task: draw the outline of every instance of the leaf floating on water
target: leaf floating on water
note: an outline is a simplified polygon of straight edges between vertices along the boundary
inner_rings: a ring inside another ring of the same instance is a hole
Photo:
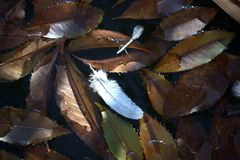
[[[24,156],[25,160],[69,160],[69,159],[57,152],[51,149],[49,151],[48,148],[43,146],[36,146],[34,147],[27,147],[29,148],[25,149]]]
[[[11,81],[16,80],[28,74],[32,71],[32,69],[36,64],[48,50],[49,49],[51,48],[54,43],[54,41],[48,41],[50,42],[40,40],[39,42],[36,41],[28,42],[15,50],[5,53],[0,56],[0,81]]]
[[[138,0],[131,3],[131,4],[125,12],[121,16],[116,18],[117,19],[149,19],[158,18],[158,11],[157,4],[157,0]]]
[[[93,74],[90,75],[90,86],[93,90],[99,94],[106,104],[107,104],[115,111],[121,115],[127,118],[137,120],[142,118],[143,114],[143,113],[142,109],[133,102],[126,94],[118,84],[117,81],[113,80],[109,80],[106,73],[102,70],[96,71],[92,69],[93,73]]]
[[[181,116],[189,114],[203,110],[213,106],[221,97],[225,92],[230,84],[230,80],[226,75],[226,70],[231,64],[230,60],[231,55],[226,54],[222,54],[214,61],[208,64],[203,65],[200,67],[195,68],[184,74],[177,82],[174,86],[170,93],[165,100],[165,104],[163,112],[165,116],[170,117],[174,117]]]
[[[95,30],[83,36],[81,36],[71,41],[67,47],[67,49],[69,52],[73,52],[90,49],[101,48],[119,48],[119,46],[123,45],[131,38],[126,35],[116,32],[108,30]],[[134,42],[128,46],[128,48],[141,50],[141,45],[135,41],[136,42]]]
[[[180,158],[178,154],[177,146],[176,143],[171,135],[166,129],[164,126],[163,126],[158,122],[149,116],[148,115],[144,115],[143,119],[141,119],[140,124],[140,134],[141,142],[143,146],[146,159],[147,160],[179,160]]]
[[[31,112],[26,110],[14,108],[6,108],[0,110],[0,118],[5,120],[0,122],[1,129],[1,131],[3,126],[4,128],[5,132],[8,126],[10,131],[5,134],[6,135],[1,135],[0,140],[4,142],[16,144],[25,145],[34,144],[44,142],[63,135],[68,134],[68,130],[64,128],[61,127],[51,120],[37,112]]]
[[[74,3],[68,2],[70,3],[65,3],[51,7],[40,13],[35,16],[31,22],[28,27],[34,27],[44,25],[50,25],[49,32],[45,36],[45,37],[50,38],[62,38],[64,37],[69,38],[73,38],[84,34],[91,31],[93,29],[101,22],[101,19],[103,15],[103,13],[101,10],[94,7],[86,4],[84,3]]]
[[[158,74],[146,69],[143,69],[139,71],[144,81],[148,94],[150,100],[154,109],[161,115],[163,115],[163,112],[164,102],[167,94],[169,94],[173,86],[172,84],[161,75],[158,75]]]
[[[47,55],[38,63],[36,67],[35,67],[30,80],[30,89],[29,94],[27,100],[27,108],[31,109],[32,110],[39,111],[44,114],[45,113],[47,113],[47,108],[49,100],[50,97],[53,90],[53,84],[55,72],[55,64],[58,54],[58,48],[53,51],[48,55]]]
[[[113,159],[111,155],[107,151],[107,144],[105,143],[102,131],[100,127],[101,123],[100,116],[101,116],[96,107],[94,103],[96,101],[94,97],[89,90],[88,83],[88,79],[82,73],[77,70],[72,61],[68,59],[66,66],[59,66],[57,69],[56,85],[57,83],[56,92],[56,97],[58,105],[64,118],[71,127],[84,143],[90,147],[94,152],[104,159]]]
[[[158,5],[158,12],[161,17],[163,16],[167,16],[178,11],[183,9],[187,7],[191,2],[192,4],[192,0],[158,0],[157,7]]]
[[[104,135],[111,153],[112,152],[116,159],[121,160],[131,159],[134,160],[143,160],[143,155],[138,135],[132,126],[126,121],[112,113],[108,110],[104,111],[102,111],[103,124],[102,125],[104,131]],[[105,108],[99,104],[98,103],[99,108]]]
[[[165,55],[155,67],[155,71],[160,72],[176,72],[188,70],[201,65],[209,62],[225,50],[228,45],[234,37],[234,33],[230,32],[220,31],[211,31],[207,32],[204,32],[198,35],[190,37],[184,40],[178,44]]]
[[[12,154],[2,150],[0,150],[0,159],[3,160],[22,160],[20,158]]]
[[[213,19],[216,13],[215,9],[201,7],[203,8],[194,8],[186,9],[168,17],[163,20],[160,24],[159,29],[163,30],[164,34],[164,39],[167,40],[172,41],[176,41],[181,40],[187,37],[191,36],[195,34],[206,26],[209,21]],[[160,31],[155,31],[152,36],[161,36],[157,34]]]
[[[240,23],[240,7],[239,0],[234,0],[236,1],[232,0],[213,0],[214,2],[226,12],[234,19],[239,23]]]

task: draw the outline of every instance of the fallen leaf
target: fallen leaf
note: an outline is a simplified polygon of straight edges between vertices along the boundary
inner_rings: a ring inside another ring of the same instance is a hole
[[[3,81],[11,81],[16,80],[28,74],[32,71],[32,69],[37,62],[54,43],[53,41],[48,41],[50,42],[39,40],[41,41],[36,41],[28,42],[15,50],[5,53],[0,56],[0,80]]]
[[[74,2],[76,3],[65,3],[51,7],[40,13],[35,16],[28,26],[29,28],[32,27],[37,27],[43,25],[49,25],[49,30],[48,34],[44,35],[45,37],[50,38],[62,38],[64,37],[69,38],[73,38],[84,34],[91,31],[92,29],[96,28],[96,27],[101,21],[103,14],[102,10],[101,10],[89,5],[87,5],[84,3],[80,3]]]
[[[235,0],[236,1],[232,0],[213,0],[214,2],[226,12],[234,19],[239,23],[240,23],[240,6],[239,1]]]
[[[3,160],[22,160],[20,158],[12,154],[2,150],[0,150],[0,159]]]
[[[55,63],[58,56],[58,49],[54,49],[50,54],[45,56],[35,67],[30,80],[30,89],[29,94],[27,100],[27,108],[28,108],[35,111],[39,111],[43,114],[47,114],[47,108],[49,100],[51,96],[52,91],[53,87],[53,83],[55,76]]]
[[[235,148],[236,139],[235,138],[240,131],[240,120],[239,116],[227,116],[226,114],[226,110],[231,104],[229,100],[225,97],[216,105],[215,110],[214,118],[212,128],[211,134],[212,142],[213,154],[212,154],[214,159],[222,160],[231,159],[236,159],[236,160],[240,158],[239,149],[240,148]]]
[[[57,152],[51,149],[49,151],[48,148],[43,146],[36,146],[34,147],[27,147],[29,148],[25,149],[24,156],[25,160],[69,160],[69,159]]]
[[[140,134],[141,142],[143,146],[146,159],[147,160],[176,160],[180,159],[178,154],[177,147],[176,143],[173,138],[164,126],[163,126],[158,122],[147,115],[146,114],[140,122]]]
[[[178,11],[183,9],[190,5],[191,2],[192,4],[192,0],[158,0],[157,7],[158,5],[158,12],[161,17],[163,16],[167,16]]]
[[[225,68],[229,67],[229,58],[230,56],[226,54],[222,54],[214,61],[208,64],[206,64],[191,70],[183,75],[177,82],[174,86],[170,93],[166,97],[164,106],[163,115],[170,117],[182,116],[188,114],[189,114],[212,107],[212,105],[216,103],[225,92],[230,84],[230,81],[226,75]]]
[[[193,35],[204,28],[207,24],[207,23],[213,19],[216,13],[215,9],[209,8],[199,7],[201,8],[189,8],[167,17],[161,22],[159,28],[150,36],[158,37],[162,36],[162,35],[162,31],[164,35],[164,39],[170,41],[178,41]]]
[[[195,36],[190,37],[184,40],[178,44],[165,55],[159,62],[155,67],[155,71],[160,72],[176,72],[188,70],[201,65],[209,62],[225,50],[228,45],[234,37],[234,33],[222,31],[210,31],[208,32],[204,32]]]
[[[180,118],[178,123],[177,128],[176,137],[181,139],[185,141],[189,147],[189,148],[193,154],[199,152],[204,143],[208,141],[208,137],[207,133],[203,127],[200,121],[198,121],[195,117],[191,116],[187,116],[189,117],[184,117]]]
[[[34,144],[44,142],[63,135],[68,134],[68,130],[64,128],[61,127],[51,120],[37,112],[31,112],[26,110],[14,108],[5,108],[0,110],[0,118],[5,120],[0,122],[0,126],[3,126],[5,131],[9,127],[9,132],[8,132],[3,136],[0,137],[0,140],[4,142],[16,144],[25,145]]]
[[[169,81],[164,78],[164,76],[158,75],[158,74],[146,69],[143,69],[139,71],[139,72],[144,81],[149,98],[154,109],[161,115],[163,115],[163,110],[165,99],[167,94],[169,94],[173,86]]]
[[[157,0],[136,0],[138,1],[133,1],[131,4],[123,14],[119,17],[115,18],[116,19],[149,19],[158,18],[158,11],[157,4]]]
[[[72,40],[67,47],[67,51],[69,52],[73,52],[90,49],[101,48],[116,48],[118,49],[120,45],[123,45],[131,38],[126,35],[117,32],[106,30],[95,30],[85,35]],[[136,42],[134,42],[128,46],[128,48],[135,49],[143,50],[140,44],[135,41]]]
[[[96,110],[94,103],[95,101],[93,97],[90,93],[88,86],[87,79],[81,72],[77,71],[73,63],[69,59],[66,64],[67,69],[63,66],[58,66],[57,71],[56,84],[57,82],[56,94],[57,102],[63,116],[67,122],[73,129],[80,138],[86,144],[101,157],[105,159],[113,159],[107,150],[107,146],[102,135],[102,131],[100,127],[100,116]]]
[[[102,125],[104,131],[104,135],[111,153],[112,152],[116,159],[121,160],[131,159],[134,160],[141,160],[143,159],[143,155],[142,150],[140,144],[139,138],[136,132],[132,126],[126,121],[112,113],[108,110],[104,110],[106,111],[102,111],[103,124]],[[99,104],[98,103],[99,108],[105,108]]]

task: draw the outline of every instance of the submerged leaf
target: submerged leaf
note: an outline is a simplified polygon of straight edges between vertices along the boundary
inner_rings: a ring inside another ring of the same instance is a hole
[[[116,159],[121,160],[131,159],[134,160],[141,160],[143,159],[143,155],[138,136],[133,127],[126,121],[121,118],[117,117],[116,115],[112,113],[108,110],[104,111],[102,111],[104,135],[111,153],[112,152]],[[104,107],[99,104],[98,104],[100,108]]]
[[[156,31],[151,35],[153,36],[157,36],[159,31],[158,30],[163,30],[164,34],[164,39],[170,41],[175,40],[173,41],[181,40],[187,37],[195,34],[206,26],[209,21],[215,16],[216,12],[214,9],[209,8],[205,8],[201,7],[203,8],[194,8],[186,9],[177,13],[166,18],[161,22],[159,27],[157,31]]]
[[[59,153],[55,151],[50,149],[49,151],[48,148],[43,146],[37,146],[35,147],[29,147],[26,149],[24,154],[25,160],[67,160],[69,159]]]
[[[2,150],[0,150],[0,159],[3,160],[22,160],[20,158],[12,154]]]
[[[180,159],[178,154],[177,147],[176,143],[173,138],[164,126],[163,126],[158,122],[147,115],[145,115],[140,124],[140,135],[141,141],[143,146],[146,159],[147,160],[176,160]]]
[[[184,40],[178,44],[172,49],[168,52],[166,56],[162,58],[155,68],[155,71],[160,72],[175,72],[188,70],[201,65],[209,62],[225,50],[228,45],[234,37],[234,33],[222,31],[211,31],[207,32],[204,32],[198,35],[190,37]]]
[[[44,142],[53,138],[64,135],[68,133],[67,129],[61,127],[51,120],[44,116],[36,112],[31,112],[26,110],[14,108],[6,108],[0,110],[0,116],[4,121],[0,121],[1,131],[3,126],[4,127],[5,132],[7,128],[9,130],[5,135],[1,135],[0,140],[4,142],[17,144],[24,145],[34,144]]]
[[[104,159],[113,159],[107,150],[107,146],[102,135],[102,131],[100,127],[100,118],[98,113],[94,104],[95,101],[93,96],[90,93],[88,86],[88,79],[80,72],[78,72],[72,61],[68,60],[66,66],[66,67],[60,65],[57,69],[57,73],[56,84],[57,82],[56,94],[57,102],[60,108],[62,114],[67,122],[73,129],[80,138],[86,144],[101,157]]]

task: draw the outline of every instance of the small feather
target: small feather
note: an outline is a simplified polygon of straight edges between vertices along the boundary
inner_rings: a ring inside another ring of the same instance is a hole
[[[138,39],[142,34],[144,30],[144,27],[140,25],[136,25],[138,26],[135,26],[133,31],[132,38],[134,40]]]
[[[115,111],[121,115],[127,118],[132,119],[136,119],[134,120],[141,119],[143,116],[143,112],[140,107],[135,104],[124,92],[115,80],[109,80],[106,73],[105,72],[101,70],[97,71],[93,70],[93,74],[90,75],[90,87],[96,92],[100,95],[107,105],[108,105]]]
[[[236,98],[240,98],[240,81],[236,81],[236,83],[235,81],[232,87],[233,96],[238,97]]]

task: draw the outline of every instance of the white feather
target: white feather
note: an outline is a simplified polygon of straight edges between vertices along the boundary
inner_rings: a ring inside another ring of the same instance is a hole
[[[240,81],[236,81],[236,83],[235,81],[232,87],[232,91],[234,96],[238,98],[240,98]]]
[[[93,70],[93,74],[90,75],[90,87],[96,92],[100,95],[107,105],[108,105],[115,111],[126,118],[135,119],[135,120],[140,119],[143,117],[143,112],[140,107],[135,104],[124,92],[115,80],[109,80],[106,73],[105,72],[101,70],[97,71]]]

